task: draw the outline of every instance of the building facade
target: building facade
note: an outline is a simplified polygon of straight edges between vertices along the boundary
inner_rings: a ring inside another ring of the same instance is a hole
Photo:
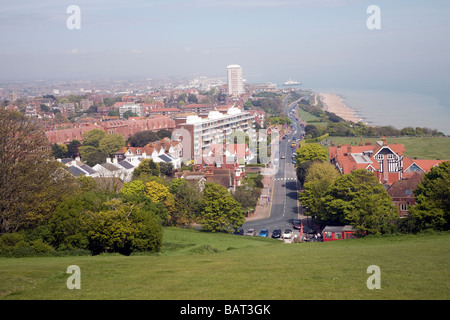
[[[235,64],[227,66],[227,76],[228,90],[228,94],[232,96],[238,96],[244,93],[243,76],[242,68],[238,65]]]
[[[183,148],[183,159],[188,160],[196,160],[196,163],[201,163],[201,159],[197,158],[208,154],[209,148],[215,144],[222,144],[225,137],[230,135],[234,131],[240,131],[251,135],[249,139],[256,139],[254,130],[251,130],[254,120],[254,116],[248,112],[243,111],[238,108],[231,107],[224,113],[217,111],[212,111],[208,113],[207,117],[201,117],[198,115],[188,115],[176,118],[175,123],[174,138],[182,142]]]

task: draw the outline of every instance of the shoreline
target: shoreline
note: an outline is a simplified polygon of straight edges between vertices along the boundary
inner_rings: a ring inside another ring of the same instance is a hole
[[[357,115],[355,110],[347,106],[344,102],[342,97],[337,94],[331,93],[323,93],[319,92],[321,93],[316,93],[320,98],[323,104],[324,110],[333,113],[347,121],[355,122],[353,123],[363,122],[363,119]]]

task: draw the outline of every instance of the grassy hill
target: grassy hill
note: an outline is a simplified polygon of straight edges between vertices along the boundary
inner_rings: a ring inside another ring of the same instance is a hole
[[[109,255],[69,257],[0,258],[0,298],[5,299],[162,299],[166,300],[183,299],[189,300],[202,299],[268,299],[272,300],[315,299],[450,299],[450,251],[449,247],[450,233],[436,233],[425,235],[403,235],[319,243],[285,244],[278,240],[219,234],[202,233],[192,230],[165,228],[163,251],[159,254],[132,256]],[[81,290],[69,290],[66,286],[68,265],[78,265],[81,270]],[[378,265],[381,271],[381,289],[369,290],[366,286],[366,280],[370,275],[366,271],[369,265]]]

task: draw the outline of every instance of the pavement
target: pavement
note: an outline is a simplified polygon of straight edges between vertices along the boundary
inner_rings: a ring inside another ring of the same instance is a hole
[[[272,194],[268,193],[273,190],[274,175],[264,175],[262,181],[264,187],[260,197],[253,213],[246,218],[246,222],[248,221],[252,221],[269,218],[270,214],[272,202]]]

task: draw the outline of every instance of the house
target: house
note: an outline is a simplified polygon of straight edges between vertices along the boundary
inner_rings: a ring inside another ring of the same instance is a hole
[[[434,167],[447,160],[436,160],[412,159],[404,154],[405,148],[403,144],[387,144],[385,136],[382,140],[372,144],[368,140],[363,146],[362,139],[358,146],[346,145],[341,146],[340,143],[336,148],[333,144],[329,149],[329,159],[331,163],[336,165],[341,174],[346,174],[358,169],[366,169],[374,173],[380,183],[384,184],[387,190],[396,181],[410,178],[417,172],[422,174],[427,173]]]
[[[161,163],[171,163],[174,169],[178,169],[181,168],[181,160],[180,155],[182,151],[181,148],[182,148],[181,144],[177,141],[172,141],[168,138],[164,138],[159,141],[149,143],[143,147],[124,147],[114,154],[114,159],[119,160],[124,160],[137,167],[142,160],[142,159],[151,158],[154,162]]]
[[[331,241],[356,238],[355,237],[355,231],[351,225],[347,225],[343,226],[327,226],[323,229],[322,233],[324,242]]]
[[[374,173],[380,183],[389,186],[396,181],[402,179],[403,168],[404,144],[387,144],[386,140],[383,136],[382,140],[372,145],[369,140],[363,145],[361,140],[359,146],[346,145],[342,146],[339,144],[336,148],[333,144],[329,149],[329,158],[331,163],[335,165],[341,174],[346,174],[358,169],[365,169]]]
[[[387,191],[393,200],[393,202],[399,213],[399,217],[404,217],[409,214],[408,205],[414,205],[415,203],[414,191],[421,182],[423,178],[423,174],[418,172],[414,172],[408,179],[397,180],[391,185]]]
[[[128,182],[131,181],[133,173],[135,166],[128,162],[124,160],[119,162],[116,158],[112,159],[108,157],[105,163],[100,164],[96,164],[93,168],[98,173],[96,177],[107,178],[117,178],[124,182]]]
[[[83,176],[97,177],[98,176],[98,172],[89,166],[80,161],[82,160],[78,157],[75,159],[69,158],[59,159],[56,160],[64,164],[69,172],[76,177]]]

